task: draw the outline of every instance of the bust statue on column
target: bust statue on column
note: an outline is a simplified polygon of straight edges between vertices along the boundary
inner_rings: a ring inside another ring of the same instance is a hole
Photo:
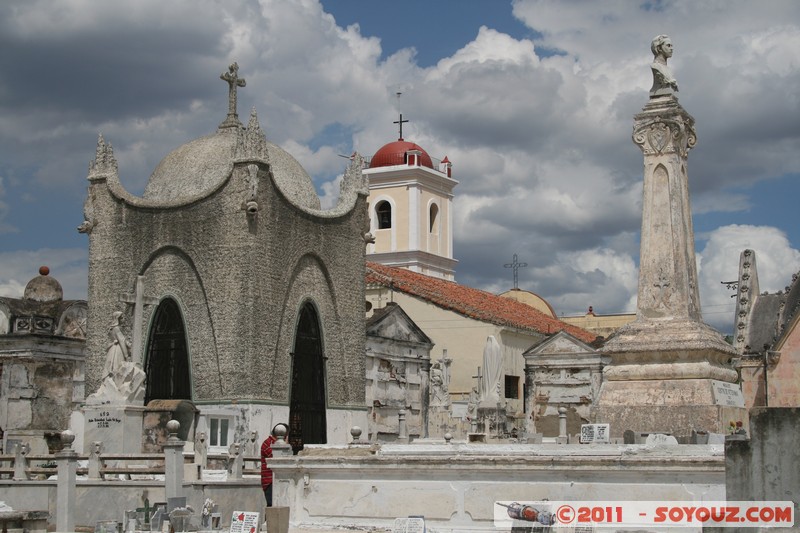
[[[654,56],[653,62],[651,65],[653,76],[653,84],[650,91],[650,98],[672,95],[678,91],[678,87],[677,82],[667,64],[668,58],[672,57],[673,51],[673,46],[670,38],[666,35],[658,35],[651,41],[651,50]]]

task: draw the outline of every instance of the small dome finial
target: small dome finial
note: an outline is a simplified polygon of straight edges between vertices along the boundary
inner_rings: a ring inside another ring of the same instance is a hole
[[[63,290],[59,282],[54,278],[49,276],[50,270],[48,266],[41,266],[38,271],[40,274],[29,281],[24,290],[23,299],[41,302],[50,302],[63,300]]]

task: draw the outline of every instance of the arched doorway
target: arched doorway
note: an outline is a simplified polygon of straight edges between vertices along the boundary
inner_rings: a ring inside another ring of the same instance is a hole
[[[319,444],[326,443],[326,398],[321,330],[317,312],[311,303],[306,303],[301,309],[296,332],[293,356],[290,413],[289,441],[295,454],[306,444]]]
[[[160,400],[191,399],[191,385],[188,353],[184,323],[177,303],[174,299],[168,298],[161,302],[156,310],[148,338],[146,358],[146,383],[145,406],[152,400]]]

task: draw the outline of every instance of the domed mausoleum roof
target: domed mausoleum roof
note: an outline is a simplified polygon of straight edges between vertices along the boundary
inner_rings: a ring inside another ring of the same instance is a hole
[[[380,148],[372,157],[369,168],[374,168],[406,164],[406,153],[411,150],[416,150],[421,152],[419,160],[420,166],[424,166],[433,169],[433,163],[431,158],[427,152],[417,144],[400,139],[387,144]]]
[[[150,177],[143,195],[147,199],[170,200],[178,200],[193,197],[219,186],[230,175],[237,138],[236,131],[230,128],[191,141],[177,148],[164,157]]]
[[[222,128],[214,134],[198,138],[183,145],[170,152],[158,165],[150,178],[143,194],[144,198],[170,202],[185,200],[211,192],[222,184],[231,175],[240,128]],[[304,207],[315,209],[320,209],[319,199],[310,177],[297,160],[280,147],[266,141],[269,163],[276,185],[292,201]]]
[[[243,136],[257,136],[266,146],[266,154],[275,183],[282,193],[295,204],[306,208],[320,209],[320,201],[310,176],[294,158],[283,149],[265,140],[254,110],[251,114],[247,129],[240,123],[236,109],[236,87],[245,87],[245,80],[238,77],[238,66],[235,62],[229,68],[229,72],[219,76],[229,83],[229,107],[228,116],[219,127],[216,133],[193,140],[173,150],[160,162],[149,179],[142,197],[162,203],[176,203],[207,195],[219,187],[230,177],[237,149]]]

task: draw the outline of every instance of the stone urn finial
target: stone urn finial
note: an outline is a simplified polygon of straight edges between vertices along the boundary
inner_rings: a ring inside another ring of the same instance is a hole
[[[64,449],[71,449],[73,443],[75,439],[75,433],[68,429],[61,432],[60,437]]]
[[[359,442],[361,434],[362,434],[362,429],[358,426],[354,426],[350,429],[350,433],[354,442]]]

